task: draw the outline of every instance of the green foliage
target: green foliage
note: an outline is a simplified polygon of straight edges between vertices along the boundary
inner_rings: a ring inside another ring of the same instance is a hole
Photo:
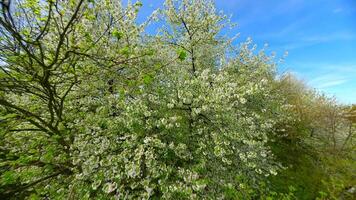
[[[182,61],[184,61],[186,59],[187,55],[186,51],[182,50],[179,50],[178,53],[178,59]]]
[[[277,158],[282,164],[288,168],[280,172],[277,176],[271,177],[269,179],[272,185],[272,190],[281,192],[286,194],[289,190],[289,187],[292,186],[296,189],[295,194],[299,199],[315,199],[318,195],[321,188],[322,180],[327,174],[319,169],[317,162],[319,158],[317,154],[308,146],[303,146],[288,139],[280,139],[275,142],[272,147],[274,154]]]
[[[113,36],[117,38],[117,40],[120,40],[123,36],[124,34],[123,33],[118,31],[119,30],[114,29],[112,33]]]
[[[294,80],[277,78],[273,57],[266,55],[263,50],[257,53],[250,39],[235,47],[234,39],[221,36],[221,29],[233,26],[224,14],[217,12],[211,0],[166,0],[164,8],[154,13],[151,18],[165,25],[154,35],[145,34],[145,28],[151,21],[137,24],[137,15],[142,2],[124,4],[119,1],[88,1],[84,0],[44,1],[20,0],[12,3],[12,10],[3,10],[4,14],[0,18],[0,159],[0,192],[3,199],[267,199],[309,199],[322,198],[335,198],[352,196],[344,190],[355,185],[352,171],[354,164],[353,143],[352,109],[346,117],[339,114],[347,110],[327,98],[310,91]]]
[[[309,89],[302,83],[291,76],[287,75],[280,80],[278,88],[289,104],[288,109],[288,113],[293,116],[291,119],[285,118],[283,122],[278,125],[280,133],[271,143],[273,151],[277,158],[287,169],[280,172],[279,176],[269,177],[274,191],[287,192],[288,186],[292,186],[296,189],[295,193],[298,199],[338,199],[343,198],[347,199],[355,194],[346,192],[347,188],[352,188],[355,184],[354,179],[352,176],[354,168],[355,162],[352,158],[354,153],[353,146],[355,145],[349,140],[353,137],[352,122],[350,127],[350,122],[347,114],[343,117],[345,109],[348,113],[350,109],[343,106],[337,105],[332,98],[325,97]]]

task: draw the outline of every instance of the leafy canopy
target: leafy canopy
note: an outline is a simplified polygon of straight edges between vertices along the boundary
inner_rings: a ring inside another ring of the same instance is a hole
[[[47,1],[15,0],[2,2],[2,12],[0,22],[0,191],[5,198],[45,199],[221,199],[250,199],[264,196],[266,186],[262,184],[266,177],[277,174],[281,164],[276,162],[270,148],[271,136],[279,132],[279,124],[290,118],[285,100],[276,87],[275,65],[273,58],[261,51],[256,53],[251,39],[237,46],[233,44],[234,38],[222,36],[221,29],[233,26],[228,17],[216,10],[212,0],[166,0],[163,9],[155,11],[148,21],[138,25],[136,18],[142,3],[124,3],[107,0],[51,0]],[[158,21],[162,26],[155,35],[145,34],[145,26]],[[282,194],[281,198],[289,198],[290,194]]]

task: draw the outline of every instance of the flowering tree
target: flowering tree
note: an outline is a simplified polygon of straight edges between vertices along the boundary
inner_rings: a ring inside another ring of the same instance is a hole
[[[0,156],[1,190],[7,197],[70,199],[140,199],[157,198],[170,199],[249,198],[250,190],[263,177],[277,174],[278,165],[274,161],[267,144],[279,116],[281,102],[272,83],[275,77],[273,60],[262,52],[255,54],[250,40],[237,47],[232,44],[233,39],[220,36],[221,28],[232,26],[226,16],[216,11],[213,2],[206,0],[166,0],[164,9],[154,13],[151,19],[161,20],[164,26],[156,36],[144,35],[144,28],[149,22],[139,25],[135,22],[140,2],[123,6],[120,2],[104,1],[45,1],[17,0],[10,6],[4,1],[0,20],[1,70],[0,74],[1,152]]]
[[[150,52],[140,51],[139,36],[142,28],[134,22],[140,4],[131,4],[125,7],[118,2],[114,4],[107,0],[100,3],[84,1],[2,1],[2,14],[0,20],[0,46],[1,56],[0,89],[1,127],[1,148],[2,194],[11,195],[46,194],[61,188],[67,188],[79,167],[73,164],[72,156],[73,152],[72,147],[76,132],[70,125],[76,119],[81,119],[78,109],[82,108],[80,103],[84,99],[106,97],[112,91],[119,76],[131,77],[135,70],[127,68]]]

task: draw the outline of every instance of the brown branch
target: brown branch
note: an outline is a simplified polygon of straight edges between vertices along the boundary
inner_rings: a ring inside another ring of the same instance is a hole
[[[191,62],[193,74],[195,76],[196,69],[195,62],[195,58],[193,44],[191,44],[190,52],[192,61]],[[188,27],[186,23],[182,17],[181,20],[185,29],[187,32],[188,33],[190,42],[192,43],[193,39],[193,34],[191,34],[191,32]]]
[[[67,32],[74,22],[78,15],[80,9],[84,1],[85,0],[80,0],[79,3],[76,8],[74,12],[74,13],[62,32],[59,37],[59,41],[56,48],[54,60],[52,62],[49,66],[49,68],[50,68],[57,63],[62,45],[67,34]]]
[[[46,181],[55,177],[61,174],[66,173],[71,174],[72,172],[67,169],[64,169],[52,174],[39,179],[31,183],[29,183],[25,185],[20,186],[13,190],[6,193],[4,194],[7,196],[14,195],[19,192],[22,192],[29,188],[34,186],[42,182]]]
[[[41,129],[28,128],[26,129],[10,129],[9,132],[23,132],[30,131],[28,132],[34,131],[32,132],[44,131]]]
[[[43,29],[37,37],[36,37],[35,41],[37,41],[38,42],[44,35],[48,29],[52,16],[52,10],[53,2],[51,1],[49,1],[49,6],[48,15],[45,25]]]
[[[32,117],[34,118],[47,127],[54,133],[58,133],[58,130],[55,128],[50,124],[49,124],[39,116],[29,111],[19,107],[3,99],[0,99],[0,105],[2,105],[7,108],[11,108],[14,109],[22,114],[27,117]],[[46,132],[51,132],[49,131],[38,123],[33,120],[29,119],[27,119],[28,121],[37,127],[41,129]]]

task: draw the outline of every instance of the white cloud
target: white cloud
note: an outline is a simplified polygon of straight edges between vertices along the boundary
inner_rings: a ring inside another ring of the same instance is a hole
[[[341,85],[347,82],[349,80],[347,79],[341,79],[339,80],[334,80],[321,83],[318,83],[320,84],[316,86],[316,88],[321,89],[325,89],[330,87],[335,86]]]
[[[334,89],[342,87],[348,87],[353,84],[356,84],[356,76],[355,78],[356,70],[356,64],[354,63],[314,63],[293,63],[293,67],[294,66],[299,68],[298,72],[298,77],[304,80],[306,80],[307,84],[314,88],[322,90],[326,90],[334,88]]]

